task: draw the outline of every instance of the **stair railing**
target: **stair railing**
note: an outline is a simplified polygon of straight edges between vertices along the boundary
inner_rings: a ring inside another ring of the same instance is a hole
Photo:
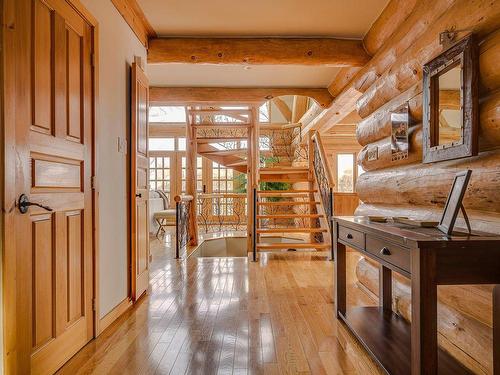
[[[190,239],[189,230],[190,220],[190,216],[189,214],[191,206],[193,203],[194,197],[190,195],[177,195],[174,199],[176,203],[176,251],[175,258],[178,259],[180,258],[180,252],[185,249]]]
[[[321,136],[316,131],[311,138],[312,143],[312,158],[314,173],[322,205],[327,219],[330,232],[331,246],[331,260],[334,260],[334,249],[333,221],[332,219],[334,210],[333,191],[335,185],[334,181],[322,143]]]

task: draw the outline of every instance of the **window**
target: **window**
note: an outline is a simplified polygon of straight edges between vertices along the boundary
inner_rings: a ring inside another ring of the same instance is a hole
[[[171,186],[170,180],[171,174],[171,168],[170,157],[150,157],[150,167],[149,171],[150,175],[149,181],[151,190],[161,190],[165,192],[170,192]]]
[[[149,150],[152,151],[174,151],[175,149],[175,138],[149,138]]]
[[[149,122],[177,123],[186,123],[186,118],[185,107],[181,106],[151,106],[149,109]]]
[[[265,103],[259,108],[259,122],[264,123],[266,123],[270,122],[270,113],[269,109],[270,107],[270,103],[269,101]]]
[[[354,154],[337,154],[337,191],[342,192],[353,192],[354,186]]]
[[[196,184],[197,188],[197,192],[201,193],[202,191],[203,193],[203,182],[202,178],[203,170],[203,164],[202,157],[197,156],[197,177],[196,175],[197,182]],[[187,172],[186,167],[186,157],[182,157],[181,162],[181,187],[182,193],[186,193],[186,176]]]
[[[178,139],[177,137],[178,143],[177,151],[186,151],[186,138],[184,137],[179,137]]]
[[[271,149],[271,140],[269,136],[261,136],[259,139],[259,149],[263,151],[267,151]]]
[[[215,193],[229,193],[233,192],[234,185],[233,177],[234,177],[232,169],[227,169],[226,167],[219,164],[213,161],[212,166],[212,191]],[[233,215],[233,208],[230,202],[232,200],[225,198],[221,198],[214,201],[212,210],[214,215],[225,215],[223,216]]]

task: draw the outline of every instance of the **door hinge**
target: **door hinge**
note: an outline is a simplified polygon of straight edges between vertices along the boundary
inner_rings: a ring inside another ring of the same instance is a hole
[[[92,176],[91,179],[91,188],[92,190],[96,190],[96,176]]]
[[[91,67],[95,67],[96,65],[96,57],[95,53],[92,52],[90,55],[90,59]]]
[[[96,298],[92,299],[92,311],[96,311],[96,299],[94,299]]]

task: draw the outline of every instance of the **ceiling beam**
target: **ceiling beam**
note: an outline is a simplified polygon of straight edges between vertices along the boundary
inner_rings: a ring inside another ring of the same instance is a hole
[[[287,103],[280,98],[275,98],[271,101],[275,104],[276,107],[288,123],[292,122],[291,121],[292,116],[292,112]]]
[[[298,95],[310,97],[314,100],[323,108],[329,107],[332,102],[333,98],[326,88],[237,88],[215,87],[150,87],[150,102],[157,105],[162,104],[177,104],[181,105],[201,103],[220,104],[243,104],[247,103],[260,104],[277,97],[287,95]]]
[[[183,63],[216,64],[269,65],[323,65],[344,67],[349,66],[362,66],[369,61],[369,56],[363,48],[362,41],[330,38],[154,38],[149,40],[148,63]]]
[[[158,37],[156,33],[147,19],[139,5],[136,0],[111,0],[115,7],[125,20],[134,33],[143,45],[147,48],[149,39]]]

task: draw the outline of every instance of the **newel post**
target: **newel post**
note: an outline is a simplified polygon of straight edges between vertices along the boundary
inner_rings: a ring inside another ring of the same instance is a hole
[[[192,204],[189,205],[189,224],[188,229],[189,239],[189,245],[194,246],[198,245],[197,207],[196,175],[197,163],[197,151],[196,132],[196,128],[192,126],[194,122],[193,115],[186,109],[186,118],[187,122],[186,127],[186,194],[193,196]],[[176,176],[179,178],[182,176]]]

